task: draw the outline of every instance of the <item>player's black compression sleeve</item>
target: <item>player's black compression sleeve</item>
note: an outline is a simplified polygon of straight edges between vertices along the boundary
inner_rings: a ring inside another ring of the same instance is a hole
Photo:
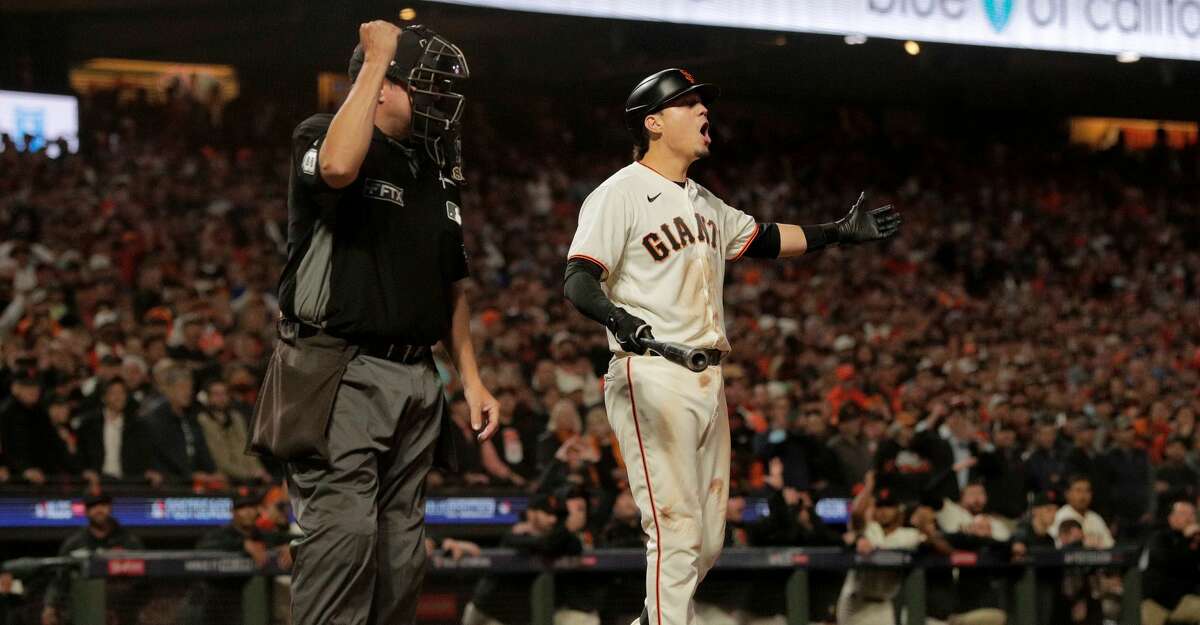
[[[781,241],[779,229],[777,223],[759,223],[759,232],[745,252],[745,256],[756,258],[766,258],[771,259],[778,258],[781,250]]]
[[[603,269],[592,261],[576,258],[568,261],[564,279],[564,291],[566,297],[581,314],[605,326],[617,308],[605,294],[600,285],[600,279],[603,274]]]

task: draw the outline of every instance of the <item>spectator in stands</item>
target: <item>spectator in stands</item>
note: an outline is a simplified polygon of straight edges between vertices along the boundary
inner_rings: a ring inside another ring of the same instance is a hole
[[[647,535],[642,528],[639,512],[629,489],[625,488],[616,494],[613,502],[611,516],[599,534],[599,544],[600,548],[625,549],[635,549],[641,555]],[[640,597],[645,591],[645,575],[638,572],[617,572],[608,578],[607,588],[609,597]],[[606,601],[601,613],[603,622],[629,622],[635,615],[628,614],[630,606],[618,601]]]
[[[563,443],[538,479],[538,491],[548,493],[553,493],[572,488],[580,487],[599,494],[605,493],[611,486],[611,480],[606,482],[602,475],[602,471],[598,464],[601,460],[600,449],[592,444],[588,438],[576,435],[569,438]]]
[[[1143,588],[1144,598],[1141,605],[1141,625],[1162,625],[1166,622],[1200,624],[1200,527],[1197,523],[1195,500],[1180,499],[1171,504],[1166,526],[1153,535],[1147,547],[1148,563],[1143,575]]]
[[[1057,427],[1050,419],[1043,419],[1036,424],[1034,438],[1034,447],[1025,457],[1026,473],[1030,481],[1028,487],[1031,492],[1061,491],[1068,476],[1065,461],[1056,444],[1057,436]]]
[[[175,321],[174,335],[169,341],[168,356],[179,363],[186,365],[194,371],[211,373],[211,368],[215,364],[212,357],[205,351],[201,344],[205,331],[205,321],[200,315],[192,313],[179,316]],[[203,376],[201,381],[207,381]]]
[[[147,438],[151,453],[150,467],[146,476],[155,487],[165,482],[178,483],[192,482],[207,483],[223,480],[223,476],[216,473],[216,468],[206,442],[203,431],[196,418],[192,373],[182,365],[174,364],[162,371],[159,389],[166,401],[157,402],[157,407],[145,417]]]
[[[261,500],[259,496],[248,494],[235,497],[232,506],[232,518],[229,524],[212,530],[203,535],[195,546],[198,551],[216,551],[242,554],[250,558],[258,569],[265,569],[273,565],[284,571],[291,569],[292,557],[288,535],[262,531],[257,525]],[[222,625],[232,622],[239,622],[242,588],[249,578],[215,578],[193,584],[187,599],[187,615],[183,620],[188,625]]]
[[[994,540],[1003,542],[1009,540],[1011,532],[1003,520],[988,513],[988,498],[986,489],[981,481],[972,481],[962,490],[958,502],[945,500],[937,515],[938,526],[945,533],[959,533],[990,537]]]
[[[727,546],[779,547],[794,546],[844,546],[842,535],[824,522],[817,512],[810,494],[785,485],[783,463],[777,458],[771,461],[763,480],[767,488],[768,515],[754,522],[744,522],[745,498],[736,499],[731,496],[730,515],[727,521]],[[748,574],[751,581],[733,587],[738,589],[732,602],[719,599],[713,590],[705,591],[710,601],[719,605],[733,603],[734,614],[750,615],[750,622],[767,624],[784,617],[786,601],[783,591],[787,579],[777,573],[749,574],[738,573],[735,577],[744,580]],[[815,622],[826,622],[832,620],[844,576],[840,571],[814,571],[809,575],[809,619]],[[734,510],[734,501],[741,504]]]
[[[791,421],[786,430],[773,429],[769,434],[761,460],[768,463],[773,459],[782,459],[784,470],[784,484],[794,489],[811,493],[815,496],[845,496],[849,490],[843,483],[843,473],[837,455],[828,445],[828,423],[823,413],[814,406],[807,408],[800,417]],[[789,404],[780,397],[773,408],[776,418],[786,413]]]
[[[955,396],[948,402],[943,426],[939,417],[942,411],[935,411],[918,425],[914,446],[921,450],[922,455],[930,459],[933,474],[924,494],[927,501],[935,503],[944,500],[955,501],[959,499],[961,491],[969,483],[973,468],[977,463],[982,450],[976,438],[978,427],[974,417],[971,413],[974,409],[969,400],[963,396]]]
[[[594,452],[593,456],[597,458],[595,466],[602,487],[610,494],[614,494],[617,489],[617,482],[623,478],[624,472],[623,458],[620,453],[619,444],[608,420],[606,412],[602,406],[597,406],[588,411],[585,420],[585,430],[582,437],[586,443]]]
[[[914,445],[915,435],[913,424],[899,420],[889,426],[887,435],[880,445],[873,464],[875,476],[880,488],[887,489],[894,499],[910,504],[919,502],[925,493],[933,475],[931,461]]]
[[[1195,411],[1191,405],[1186,403],[1182,403],[1176,411],[1172,423],[1175,436],[1191,441],[1197,433],[1196,424],[1196,416]]]
[[[1022,561],[1029,556],[1030,550],[1051,551],[1056,548],[1055,540],[1049,533],[1060,505],[1060,499],[1054,491],[1034,494],[1028,515],[1018,523],[1013,535],[1012,556],[1015,561]],[[1062,573],[1061,569],[1049,567],[1035,569],[1035,600],[1036,621],[1037,625],[1055,625],[1054,615],[1058,613],[1061,593]]]
[[[35,372],[21,371],[13,378],[10,389],[11,396],[0,405],[0,438],[3,442],[7,465],[14,476],[36,485],[45,484],[51,467],[46,464],[51,457],[50,448],[54,435],[50,427],[48,416],[41,405],[42,385]]]
[[[499,444],[509,452],[507,456],[503,456],[496,451],[496,444],[490,439],[480,444],[480,455],[481,465],[490,477],[490,483],[497,485],[507,483],[519,488],[526,486],[528,480],[519,469],[524,459],[524,447],[521,443],[519,431],[511,427],[506,429],[502,427],[499,431]],[[509,459],[515,461],[510,464]]]
[[[494,394],[500,407],[500,425],[496,436],[480,444],[481,461],[488,473],[501,483],[507,482],[517,487],[522,487],[537,476],[536,467],[537,432],[532,423],[532,416],[526,407],[519,403],[515,390],[510,386],[497,386]]]
[[[81,399],[79,406],[81,410],[91,410],[99,405],[102,392],[109,382],[120,375],[122,362],[121,358],[112,352],[101,357],[94,375],[82,381],[79,388],[79,392]],[[114,322],[109,322],[105,327],[115,327]],[[100,332],[101,327],[97,326],[96,331]]]
[[[1149,456],[1145,450],[1136,446],[1136,434],[1133,421],[1125,416],[1116,420],[1112,435],[1113,445],[1104,456],[1103,465],[1106,473],[1104,482],[1106,491],[1113,502],[1110,521],[1117,527],[1117,534],[1124,539],[1137,539],[1152,520],[1151,512],[1154,501],[1152,486],[1153,477]]]
[[[470,409],[461,391],[453,397],[450,403],[451,422],[454,426],[453,435],[458,439],[454,447],[457,455],[459,475],[443,475],[435,470],[431,471],[435,480],[445,479],[469,485],[487,485],[491,481],[484,465],[481,447],[475,443],[477,436],[470,424]]]
[[[501,540],[501,546],[512,548],[523,554],[551,558],[581,554],[582,542],[565,527],[566,508],[554,495],[536,494],[530,500],[525,520],[513,526]],[[495,625],[505,623],[523,623],[529,621],[528,601],[508,601],[501,588],[513,584],[512,575],[500,577],[488,575],[479,580],[463,614],[462,625]]]
[[[1090,480],[1084,476],[1073,476],[1068,482],[1069,486],[1066,492],[1066,505],[1061,506],[1057,512],[1049,531],[1060,547],[1064,544],[1058,530],[1064,521],[1072,520],[1080,526],[1082,534],[1081,545],[1086,548],[1099,549],[1108,549],[1113,547],[1114,541],[1108,526],[1097,512],[1091,510],[1092,488]]]
[[[140,406],[149,394],[153,394],[153,386],[148,376],[148,370],[145,359],[136,355],[126,355],[122,361],[121,372],[120,376],[126,384],[132,406],[133,414],[138,414]]]
[[[841,537],[822,521],[816,512],[812,498],[809,493],[787,486],[783,463],[778,457],[768,462],[768,468],[763,480],[766,490],[768,509],[767,517],[755,523],[744,523],[741,516],[742,510],[736,510],[727,522],[727,546],[825,546],[841,544]],[[745,505],[744,498],[740,503],[743,509]]]
[[[765,411],[766,427],[763,431],[756,434],[754,440],[754,450],[761,455],[766,453],[769,446],[778,444],[785,440],[788,432],[794,424],[802,425],[798,415],[793,412],[792,399],[787,395],[781,395],[769,399]]]
[[[1200,428],[1197,428],[1191,439],[1191,446],[1188,452],[1186,461],[1188,466],[1192,468],[1197,474],[1200,474]]]
[[[144,424],[134,416],[134,410],[127,391],[126,383],[120,378],[113,378],[100,393],[101,403],[97,409],[82,415],[78,433],[84,477],[94,485],[102,481],[142,479],[147,468],[146,463],[150,451],[146,446]]]
[[[148,390],[143,399],[139,404],[139,417],[146,417],[158,410],[164,405],[169,403],[165,390],[168,386],[167,377],[177,375],[177,371],[187,371],[186,367],[164,356],[155,360],[151,370],[150,383]]]
[[[563,446],[577,437],[581,434],[582,424],[578,409],[574,403],[567,399],[563,399],[558,401],[551,407],[546,429],[539,437],[537,450],[538,468],[539,472],[544,472],[558,455]]]
[[[578,339],[571,333],[563,331],[554,335],[551,345],[551,351],[555,364],[555,383],[559,391],[565,395],[578,394],[578,399],[575,403],[580,411],[601,404],[603,400],[600,384],[591,364],[584,355],[580,353]]]
[[[1055,547],[1054,538],[1050,531],[1054,524],[1056,515],[1061,505],[1057,493],[1049,491],[1033,495],[1027,516],[1018,523],[1012,535],[1012,552],[1014,558],[1019,559],[1026,557],[1030,549],[1050,549]]]
[[[202,551],[217,551],[240,552],[251,558],[259,568],[265,568],[273,559],[280,568],[286,570],[290,568],[291,556],[287,535],[272,531],[264,532],[256,525],[260,512],[261,497],[253,494],[235,496],[232,505],[232,518],[229,524],[209,531],[197,542],[196,549]]]
[[[1004,623],[1002,578],[994,575],[992,571],[961,568],[956,572],[950,569],[932,569],[927,572],[929,615],[955,623],[972,623],[980,625],[1000,625]],[[1005,522],[985,512],[988,506],[987,494],[983,482],[969,482],[962,490],[958,502],[945,501],[937,514],[937,523],[947,542],[954,548],[989,555],[1007,556],[1011,534]]]
[[[1087,476],[1093,484],[1101,483],[1104,478],[1103,459],[1097,451],[1096,442],[1097,423],[1092,417],[1081,416],[1074,419],[1074,425],[1072,437],[1072,445],[1069,449],[1064,459],[1066,469],[1069,475],[1080,475]],[[1092,506],[1101,512],[1107,512],[1107,496],[1103,493],[1098,493]]]
[[[283,486],[272,486],[267,489],[260,499],[259,514],[255,524],[263,533],[274,533],[282,535],[291,534],[298,538],[301,533],[290,517],[291,510],[290,501]],[[250,489],[250,485],[241,488]]]
[[[697,622],[706,624],[729,623],[751,623],[764,625],[773,621],[774,616],[784,611],[781,590],[786,582],[777,571],[731,571],[714,569],[707,573],[694,598],[694,609]],[[758,531],[760,526],[774,523],[770,518],[754,522],[745,522],[746,498],[745,493],[733,492],[728,498],[725,518],[726,522],[724,547],[745,547],[757,546],[756,540],[767,533]],[[780,468],[772,475],[775,483],[782,483],[782,462],[776,458],[771,462]],[[787,523],[780,518],[780,524]]]
[[[642,530],[640,522],[640,515],[630,491],[626,488],[620,491],[614,499],[611,518],[602,530],[599,541],[601,546],[609,548],[620,548],[639,549],[643,547],[646,535]]]
[[[63,479],[77,479],[82,470],[82,458],[77,433],[72,424],[72,403],[65,395],[51,395],[46,404],[46,409],[50,427],[50,434],[47,449],[49,453],[46,463],[52,473]]]
[[[606,584],[597,584],[594,575],[585,572],[577,573],[566,573],[556,576],[554,622],[559,625],[600,625],[599,615],[607,594]],[[585,489],[573,488],[562,493],[565,508],[564,527],[580,544],[581,553],[592,551],[597,544],[589,528],[589,494]]]
[[[1155,470],[1155,480],[1154,489],[1158,496],[1158,508],[1161,520],[1173,512],[1171,503],[1179,499],[1195,501],[1200,494],[1200,474],[1186,462],[1187,454],[1188,440],[1178,436],[1168,438],[1164,451],[1164,460]]]
[[[837,425],[837,434],[829,439],[828,445],[835,453],[842,471],[842,483],[850,488],[862,482],[864,476],[871,467],[873,453],[863,434],[863,410],[855,403],[849,402],[842,405],[838,412]]]
[[[993,429],[992,448],[981,452],[977,468],[977,472],[985,487],[989,513],[1000,516],[1005,524],[1011,527],[1024,515],[1027,508],[1026,477],[1024,460],[1017,442],[1017,431],[1010,421],[999,421]]]
[[[1100,625],[1103,619],[1099,597],[1099,577],[1085,567],[1068,567],[1062,571],[1061,598],[1056,605],[1059,611],[1054,619],[1054,623],[1073,623],[1089,625]],[[1060,522],[1058,539],[1060,551],[1072,551],[1089,548],[1084,528],[1074,517]]]
[[[58,555],[63,556],[127,549],[135,550],[144,548],[142,542],[119,523],[112,515],[112,498],[106,494],[98,493],[85,497],[84,504],[88,521],[86,527],[67,537],[59,548]],[[68,571],[62,570],[47,589],[42,616],[42,625],[55,625],[65,622],[66,607],[70,594],[71,577]],[[134,621],[127,614],[119,623],[132,625]]]
[[[8,625],[20,623],[21,609],[25,603],[24,586],[21,580],[15,578],[11,572],[5,571],[0,573],[0,624]]]
[[[203,432],[203,436],[212,457],[216,471],[227,476],[234,482],[270,482],[272,478],[258,458],[245,452],[248,447],[247,418],[232,402],[227,385],[222,379],[210,379],[206,386],[204,400],[199,406],[196,418]]]

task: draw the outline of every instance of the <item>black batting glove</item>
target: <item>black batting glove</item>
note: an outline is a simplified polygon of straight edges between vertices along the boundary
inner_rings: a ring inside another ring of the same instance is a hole
[[[902,222],[900,215],[891,204],[867,211],[861,207],[866,199],[864,191],[846,216],[834,223],[837,234],[837,243],[841,245],[850,245],[886,239],[896,235]]]
[[[615,308],[605,323],[606,327],[612,332],[623,351],[643,356],[647,348],[641,343],[640,339],[653,338],[650,326],[643,320],[631,314],[620,308]]]

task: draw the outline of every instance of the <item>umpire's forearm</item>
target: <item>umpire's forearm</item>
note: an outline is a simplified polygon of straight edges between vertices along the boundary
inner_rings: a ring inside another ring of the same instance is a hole
[[[345,101],[334,116],[319,152],[320,176],[330,187],[339,188],[349,185],[356,178],[367,152],[374,127],[374,117],[380,91],[387,67],[386,61],[367,58]]]
[[[464,388],[479,386],[481,382],[472,340],[470,332],[470,312],[465,289],[465,280],[460,280],[452,285],[453,301],[451,315],[451,322],[448,334],[444,339],[446,349],[449,353],[462,380]]]

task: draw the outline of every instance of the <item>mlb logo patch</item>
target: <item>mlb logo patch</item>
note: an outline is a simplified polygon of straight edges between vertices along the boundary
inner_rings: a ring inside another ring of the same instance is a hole
[[[453,202],[447,200],[446,207],[447,217],[461,226],[462,224],[461,212],[459,206]]]

